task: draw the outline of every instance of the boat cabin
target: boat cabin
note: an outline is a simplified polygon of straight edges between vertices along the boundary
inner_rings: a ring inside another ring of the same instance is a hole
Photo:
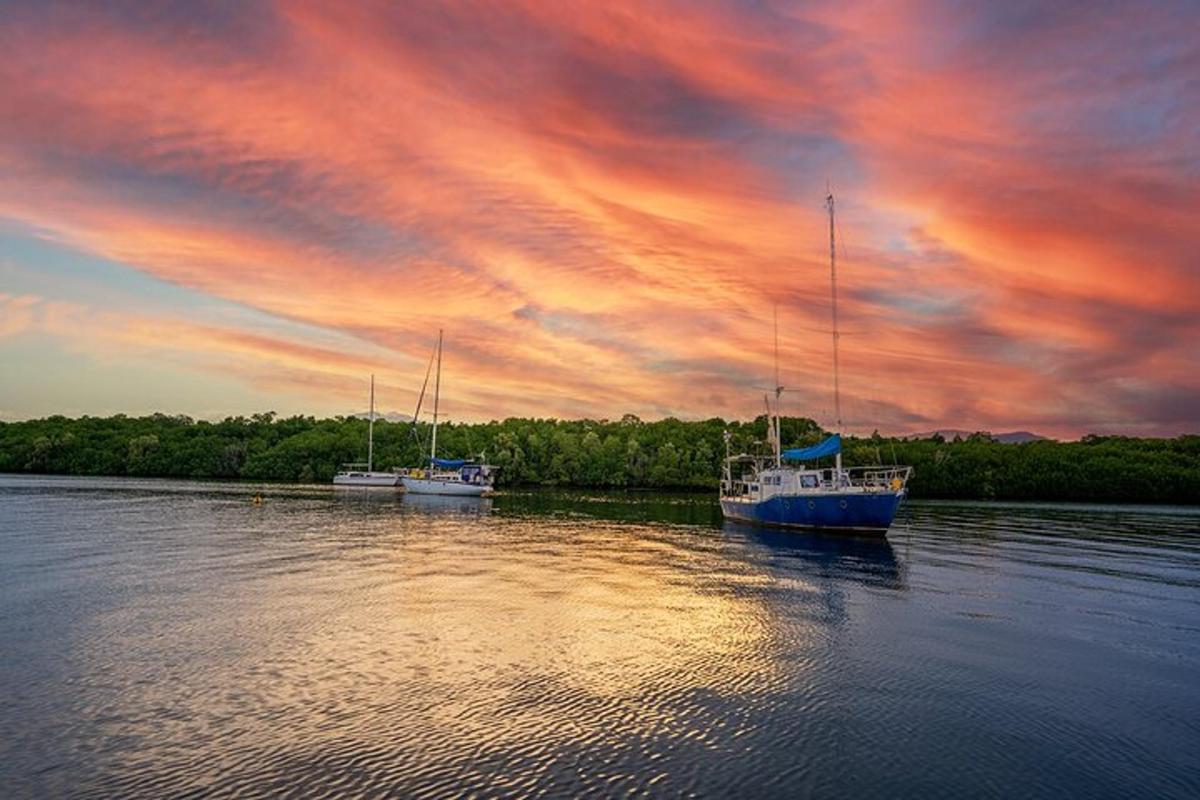
[[[406,473],[409,477],[479,486],[489,487],[493,484],[499,468],[491,465],[457,459],[447,459],[433,458],[431,467],[411,469]]]
[[[900,491],[906,484],[912,468],[884,466],[818,469],[804,466],[776,466],[771,459],[758,456],[741,455],[730,457],[727,461],[725,475],[721,483],[721,496],[731,498],[738,498],[753,502],[761,502],[777,495],[794,496],[838,494],[866,494]],[[742,467],[739,475],[734,468],[738,465]]]

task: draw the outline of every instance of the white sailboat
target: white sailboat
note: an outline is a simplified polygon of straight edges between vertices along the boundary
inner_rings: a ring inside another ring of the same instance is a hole
[[[496,468],[489,465],[462,459],[438,459],[437,454],[437,437],[443,333],[440,329],[436,348],[437,366],[430,451],[427,467],[414,469],[402,474],[401,480],[406,492],[414,494],[466,496],[478,497],[491,494]]]
[[[379,472],[373,471],[373,431],[375,419],[374,400],[374,374],[370,378],[370,402],[368,436],[368,457],[366,463],[356,463],[346,464],[334,475],[333,484],[341,486],[395,487],[399,484],[399,478],[394,472]]]

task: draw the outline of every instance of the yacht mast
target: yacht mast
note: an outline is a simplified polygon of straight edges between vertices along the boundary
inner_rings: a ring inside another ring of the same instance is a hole
[[[437,346],[437,368],[435,382],[435,391],[433,417],[433,424],[431,440],[430,463],[430,471],[432,472],[436,455],[437,431],[440,388],[440,376],[442,361],[442,343],[443,331],[439,328],[439,336]]]
[[[836,264],[835,219],[835,202],[833,194],[829,192],[826,198],[829,217],[830,266],[831,270],[831,296],[834,381],[835,431],[839,435],[842,431],[842,419],[840,403],[839,348],[838,302]],[[840,477],[842,464],[840,448],[836,456],[836,468]]]
[[[785,388],[780,385],[779,366],[779,338],[778,315],[778,303],[774,307],[774,376],[775,408],[773,432],[776,467],[782,466],[781,455],[780,403],[782,393]]]
[[[371,472],[373,468],[373,428],[375,419],[374,402],[374,374],[370,375],[370,400],[368,446],[368,454],[367,471]]]

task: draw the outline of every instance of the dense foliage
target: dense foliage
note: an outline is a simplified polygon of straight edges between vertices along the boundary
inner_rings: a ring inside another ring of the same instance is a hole
[[[118,475],[328,482],[340,464],[365,459],[367,421],[353,417],[318,420],[311,417],[278,418],[269,413],[210,422],[180,416],[51,418],[0,424],[0,471],[94,475]],[[946,442],[939,437],[910,441],[878,437],[845,439],[846,464],[901,463],[916,467],[911,487],[914,497],[1200,503],[1200,435],[1163,439],[1089,436],[1078,442],[997,443],[984,433]],[[515,419],[479,424],[444,424],[439,427],[439,454],[449,457],[483,454],[500,468],[503,484],[596,487],[715,489],[725,448],[723,431],[731,431],[734,451],[753,451],[767,435],[765,417],[749,422],[663,420],[649,423],[629,415],[618,421]],[[429,425],[377,421],[375,431],[376,469],[420,465],[427,446]],[[783,421],[783,439],[789,446],[816,443],[824,433],[810,419],[788,418]]]

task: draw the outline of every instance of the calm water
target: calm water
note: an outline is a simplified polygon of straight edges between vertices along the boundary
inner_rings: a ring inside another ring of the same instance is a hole
[[[836,539],[723,526],[708,499],[514,495],[487,501],[416,502],[376,491],[266,486],[261,506],[250,502],[256,487],[132,480],[0,477],[0,782],[6,796],[356,795],[735,795],[1200,797],[1200,509],[913,504],[887,542]]]

